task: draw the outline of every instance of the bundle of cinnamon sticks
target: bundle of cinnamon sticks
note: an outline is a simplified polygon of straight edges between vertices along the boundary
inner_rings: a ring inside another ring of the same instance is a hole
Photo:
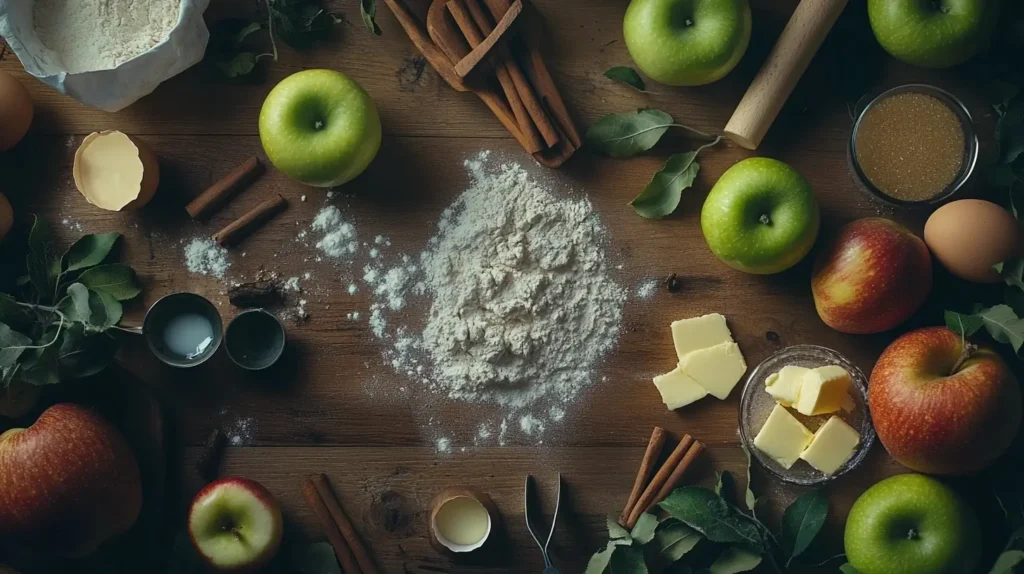
[[[303,481],[302,491],[309,507],[317,517],[332,547],[345,574],[377,574],[377,568],[355,530],[353,525],[337,499],[324,474],[316,474]]]
[[[681,482],[689,468],[704,450],[704,445],[687,434],[683,436],[679,443],[655,474],[654,469],[660,459],[668,434],[662,427],[655,427],[653,431],[636,477],[631,493],[619,518],[619,524],[628,529],[633,529],[642,514],[649,511],[668,496]]]
[[[426,15],[425,35],[420,23],[403,0],[385,0],[412,41],[442,78],[457,91],[472,91],[483,101],[516,140],[544,166],[558,168],[582,145],[580,135],[554,82],[540,50],[542,33],[538,15],[526,0],[433,0]]]

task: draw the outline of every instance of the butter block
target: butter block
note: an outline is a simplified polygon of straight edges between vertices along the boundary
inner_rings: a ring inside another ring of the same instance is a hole
[[[813,369],[804,376],[798,399],[794,404],[797,411],[808,416],[827,414],[840,410],[847,401],[849,387],[851,382],[850,374],[841,367],[832,365]]]
[[[718,313],[714,313],[698,317],[675,321],[671,325],[673,341],[679,360],[692,351],[714,346],[721,343],[733,341],[730,331],[727,326],[725,317]]]
[[[679,369],[694,380],[710,394],[720,399],[725,399],[743,376],[747,367],[743,356],[736,342],[724,342],[713,346],[688,353],[679,361]]]
[[[797,402],[804,377],[811,370],[807,368],[796,366],[785,366],[779,372],[771,374],[765,381],[766,387],[766,391],[780,404],[788,407]]]
[[[666,406],[670,410],[674,410],[692,403],[706,396],[708,392],[677,366],[673,371],[653,378],[653,383],[658,389]]]
[[[777,404],[754,439],[754,446],[777,462],[782,468],[790,469],[811,442],[814,436],[806,427],[783,407]]]
[[[860,442],[860,433],[837,416],[833,416],[816,431],[810,444],[799,457],[816,469],[827,475],[835,474],[852,456]]]

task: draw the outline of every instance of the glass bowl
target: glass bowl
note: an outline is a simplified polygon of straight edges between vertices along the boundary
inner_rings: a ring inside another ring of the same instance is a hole
[[[950,93],[937,87],[925,84],[907,84],[894,87],[873,96],[865,96],[857,105],[854,122],[847,148],[847,162],[852,175],[859,188],[873,199],[894,207],[933,207],[951,198],[963,187],[973,173],[979,155],[979,141],[973,124],[973,120],[965,105],[956,97]],[[891,96],[908,92],[918,93],[931,96],[943,102],[958,118],[964,133],[965,146],[964,157],[959,173],[947,187],[931,198],[915,201],[902,200],[891,196],[878,189],[869,179],[862,169],[857,159],[857,135],[865,114],[875,105]]]
[[[820,485],[831,481],[855,468],[863,461],[875,440],[876,435],[873,428],[867,403],[867,379],[861,370],[836,351],[816,345],[797,345],[783,349],[761,362],[750,374],[744,386],[741,398],[739,428],[742,443],[755,461],[771,475],[785,482],[803,486]],[[799,366],[807,368],[823,367],[829,365],[839,365],[850,373],[852,380],[850,394],[856,406],[852,412],[841,411],[820,416],[805,416],[792,409],[787,409],[813,433],[832,416],[838,416],[860,433],[861,441],[853,455],[835,474],[827,475],[815,469],[803,460],[799,460],[789,469],[785,469],[755,447],[752,442],[776,404],[774,398],[765,391],[765,378],[787,366]]]

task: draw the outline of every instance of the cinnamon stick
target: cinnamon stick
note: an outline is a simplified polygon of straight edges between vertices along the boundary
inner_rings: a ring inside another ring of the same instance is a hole
[[[356,561],[363,574],[377,574],[377,568],[371,559],[367,550],[355,530],[351,522],[335,496],[324,474],[317,474],[310,478],[313,484],[326,506],[338,529],[352,551]]]
[[[513,58],[506,45],[502,44],[497,47],[499,57],[498,61],[505,65],[516,89],[537,129],[543,138],[547,147],[553,147],[558,144],[561,139],[541,105],[530,84],[516,60]],[[483,34],[489,35],[494,29],[489,17],[478,0],[464,0],[471,16]],[[458,65],[455,72],[459,72]]]
[[[666,438],[666,431],[660,427],[654,427],[653,431],[642,460],[631,492],[619,518],[619,524],[625,526],[637,501],[645,488],[663,449]]]
[[[673,471],[654,499],[644,511],[645,512],[649,511],[652,507],[665,499],[680,483],[686,472],[690,467],[698,456],[704,451],[704,445],[697,439],[690,447],[682,459]]]
[[[280,212],[287,208],[288,202],[279,194],[274,194],[273,196],[262,202],[248,212],[213,235],[213,239],[222,246],[229,246],[239,243],[256,229]]]
[[[253,156],[235,168],[212,185],[187,205],[186,210],[193,219],[205,219],[212,215],[239,193],[261,176],[265,169],[258,157]]]
[[[302,492],[307,504],[319,521],[326,536],[334,551],[345,574],[359,574],[360,570],[348,545],[337,526],[334,522],[328,509],[312,480],[307,478],[302,484]]]
[[[685,434],[676,447],[648,485],[632,510],[625,525],[626,529],[632,529],[643,512],[652,505],[654,500],[687,452],[694,440],[690,435]]]

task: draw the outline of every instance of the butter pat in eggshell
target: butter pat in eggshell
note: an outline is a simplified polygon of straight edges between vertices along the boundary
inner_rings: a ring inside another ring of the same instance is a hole
[[[159,163],[154,153],[140,140],[118,131],[105,131],[88,135],[76,152],[73,169],[73,175],[76,186],[89,203],[108,211],[128,211],[140,208],[153,197],[159,182]]]

